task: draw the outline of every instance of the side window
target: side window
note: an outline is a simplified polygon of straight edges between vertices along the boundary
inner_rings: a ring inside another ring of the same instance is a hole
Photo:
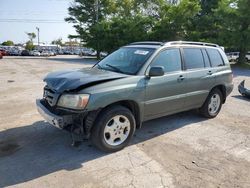
[[[207,49],[207,50],[210,60],[212,67],[214,67],[223,66],[224,64],[224,63],[220,54],[219,55],[219,51],[215,49]]]
[[[153,61],[151,65],[152,66],[163,66],[165,71],[165,72],[169,72],[180,71],[181,69],[181,58],[179,49],[166,49],[168,50],[161,51],[156,57]]]
[[[205,67],[210,67],[210,64],[209,59],[207,53],[205,49],[202,49],[202,52],[205,64]]]
[[[201,50],[197,48],[183,48],[183,53],[184,57],[185,67],[187,69],[204,68],[204,64],[203,57]]]

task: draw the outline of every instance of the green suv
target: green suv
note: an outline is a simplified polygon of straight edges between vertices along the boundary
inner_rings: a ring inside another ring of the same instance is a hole
[[[232,72],[227,58],[221,47],[215,44],[196,42],[174,41],[165,43],[157,42],[136,42],[120,48],[99,62],[91,68],[87,68],[76,70],[69,70],[50,73],[44,79],[45,85],[43,98],[36,101],[38,110],[43,117],[51,124],[61,129],[69,130],[72,135],[79,135],[85,138],[90,138],[93,144],[100,149],[107,152],[117,151],[127,146],[133,135],[136,129],[141,127],[142,122],[156,118],[192,109],[198,109],[201,114],[208,118],[213,118],[217,116],[223,104],[233,88],[232,79]]]

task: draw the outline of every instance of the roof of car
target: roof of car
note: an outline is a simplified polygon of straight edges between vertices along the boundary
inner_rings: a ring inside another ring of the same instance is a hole
[[[154,48],[154,49],[158,48],[162,46],[166,46],[181,45],[185,45],[200,46],[217,47],[219,47],[219,45],[211,43],[201,42],[185,41],[172,41],[166,42],[150,41],[143,41],[141,42],[135,42],[127,45],[126,47],[139,47],[150,48]]]
[[[162,46],[160,45],[132,45],[130,44],[123,47],[127,47],[140,48],[147,48],[156,49]]]

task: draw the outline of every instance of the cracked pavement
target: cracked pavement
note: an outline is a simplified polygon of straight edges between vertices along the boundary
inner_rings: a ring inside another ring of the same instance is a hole
[[[57,129],[44,122],[42,117],[38,113],[35,106],[35,98],[41,98],[43,85],[42,78],[49,72],[57,70],[79,68],[93,65],[94,61],[90,59],[84,59],[74,56],[59,56],[55,57],[45,58],[4,57],[0,62],[0,187],[84,187],[88,188],[97,187],[149,187],[227,187],[250,187],[250,101],[240,96],[237,90],[237,86],[244,78],[246,82],[246,87],[250,88],[250,71],[237,68],[233,69],[235,89],[228,98],[219,115],[213,119],[206,119],[199,116],[194,110],[150,121],[144,123],[142,129],[137,130],[130,146],[119,152],[108,154],[101,152],[92,146],[89,141],[85,141],[78,147],[71,147],[70,135],[66,132]]]

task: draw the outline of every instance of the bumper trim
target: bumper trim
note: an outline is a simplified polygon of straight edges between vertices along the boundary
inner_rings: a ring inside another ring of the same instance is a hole
[[[38,111],[45,120],[52,125],[58,128],[63,129],[63,128],[65,125],[64,118],[61,116],[56,115],[52,113],[41,103],[39,99],[37,99],[36,102],[37,109]]]

